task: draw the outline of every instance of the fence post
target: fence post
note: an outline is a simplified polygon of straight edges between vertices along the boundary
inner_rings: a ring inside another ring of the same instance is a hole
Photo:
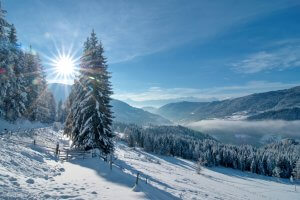
[[[110,154],[110,169],[112,172],[112,154]]]
[[[58,141],[56,147],[55,152],[56,156],[58,156],[59,148],[59,144]]]
[[[34,138],[33,143],[34,147],[36,144],[36,140]]]
[[[69,153],[67,148],[66,153],[66,161],[68,161],[68,155]]]
[[[148,184],[148,176],[146,176],[146,184]]]
[[[139,175],[140,175],[138,171],[136,179],[136,183],[134,184],[138,185]]]

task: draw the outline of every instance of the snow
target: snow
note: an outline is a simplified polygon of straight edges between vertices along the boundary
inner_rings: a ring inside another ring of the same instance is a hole
[[[30,129],[37,128],[48,127],[49,125],[50,124],[46,124],[39,122],[31,122],[27,120],[22,120],[20,119],[13,123],[6,121],[2,119],[0,119],[0,134],[5,131],[5,129],[9,131],[22,131]]]
[[[300,185],[297,193],[294,190],[294,186],[290,184],[289,180],[263,176],[231,169],[218,167],[216,168],[203,168],[200,175],[196,173],[196,163],[183,159],[157,155],[147,153],[139,149],[133,149],[119,143],[116,152],[119,158],[118,162],[124,165],[129,169],[141,172],[144,176],[149,177],[151,184],[156,187],[183,199],[222,199],[226,200],[239,199],[295,199],[295,200],[300,199]]]
[[[196,174],[196,167],[194,162],[182,159],[146,153],[142,149],[130,148],[121,142],[116,142],[115,163],[111,171],[109,164],[98,158],[74,159],[67,162],[60,162],[53,154],[57,140],[63,145],[70,144],[66,137],[62,137],[61,132],[54,131],[50,128],[40,128],[31,133],[15,133],[0,136],[0,199],[156,199],[161,200],[176,199],[222,199],[226,200],[245,199],[284,199],[295,200],[300,199],[300,185],[297,192],[289,180],[267,177],[225,168],[203,168],[200,174]],[[137,172],[140,174],[139,184],[135,185]],[[31,144],[35,138],[36,145]],[[146,184],[146,177],[149,183]]]

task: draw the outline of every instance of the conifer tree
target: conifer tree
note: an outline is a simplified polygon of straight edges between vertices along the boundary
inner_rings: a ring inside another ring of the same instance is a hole
[[[6,29],[9,27],[9,23],[7,22],[5,18],[7,11],[2,9],[2,5],[0,1],[0,40],[6,39],[7,37],[6,33]]]
[[[81,66],[79,78],[74,85],[69,99],[70,107],[70,112],[66,121],[66,125],[65,132],[71,136],[74,145],[80,147],[84,147],[85,149],[98,148],[105,153],[110,153],[113,149],[113,141],[112,143],[113,134],[111,129],[112,121],[112,116],[110,102],[110,96],[112,93],[111,86],[109,80],[110,76],[107,70],[107,66],[102,45],[98,40],[94,31],[92,31],[91,35],[84,44],[84,51],[81,60]]]
[[[294,171],[293,170],[294,176],[295,178],[300,180],[300,159],[296,162],[295,166]]]
[[[2,9],[0,1],[0,117],[10,121],[14,121],[19,118],[26,118],[33,121],[37,120],[40,121],[50,122],[54,121],[55,115],[55,102],[52,94],[48,91],[45,76],[38,55],[33,54],[32,51],[24,53],[18,44],[16,28],[8,23],[5,18],[6,11]]]
[[[17,45],[17,40],[16,29],[13,23],[10,27],[10,29],[8,37],[11,44],[16,45]]]
[[[60,99],[57,106],[57,113],[56,111],[57,115],[56,121],[61,122],[63,122],[62,118],[63,116],[63,104],[61,99]]]

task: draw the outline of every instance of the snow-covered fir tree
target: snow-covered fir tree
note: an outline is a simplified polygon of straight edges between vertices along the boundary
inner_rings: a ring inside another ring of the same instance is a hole
[[[296,163],[294,169],[293,174],[295,178],[300,180],[300,158]]]
[[[13,23],[10,27],[10,32],[9,30],[8,38],[11,44],[16,45],[17,45],[17,40],[16,29]]]
[[[109,153],[113,151],[113,144],[112,140],[114,135],[111,129],[112,123],[112,116],[110,102],[110,95],[112,94],[111,85],[109,80],[110,76],[107,70],[107,66],[103,48],[94,31],[92,31],[91,35],[84,44],[84,51],[81,60],[80,74],[73,87],[69,98],[70,112],[66,120],[65,133],[71,137],[74,146],[81,147],[87,149],[94,148],[98,148],[105,153]]]
[[[2,4],[0,1],[0,39],[2,40],[7,38],[6,31],[8,30],[6,30],[9,26],[9,24],[5,18],[7,11],[3,9],[2,8]]]
[[[64,122],[63,117],[63,104],[62,100],[59,100],[58,104],[57,105],[57,110],[56,114],[57,112],[56,121],[58,122],[64,123],[62,122]]]
[[[17,41],[16,31],[15,27],[7,22],[5,18],[6,11],[0,8],[0,41],[1,45],[0,50],[0,69],[1,81],[0,79],[1,86],[0,93],[1,97],[0,106],[0,116],[5,119],[10,121],[14,121],[18,118],[22,117],[25,111],[25,102],[27,101],[27,97],[24,85],[24,78],[22,70],[22,52],[18,46]]]
[[[3,10],[0,2],[0,87],[0,118],[10,121],[14,121],[19,118],[23,118],[35,121],[52,122],[54,121],[53,114],[55,115],[55,108],[53,113],[52,108],[55,104],[53,96],[48,90],[44,74],[41,63],[37,55],[32,53],[32,51],[24,53],[21,49],[17,39],[17,32],[15,26],[7,22],[5,18],[6,11]],[[44,112],[46,108],[48,112]],[[39,117],[43,115],[46,117]]]

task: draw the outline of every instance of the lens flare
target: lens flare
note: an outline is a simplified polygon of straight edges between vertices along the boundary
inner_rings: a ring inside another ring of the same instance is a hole
[[[79,58],[74,57],[75,53],[71,54],[72,50],[70,49],[69,49],[67,54],[64,49],[63,47],[61,51],[57,49],[57,55],[54,56],[54,58],[49,58],[47,59],[51,62],[48,63],[51,67],[49,75],[52,77],[50,81],[53,82],[57,82],[67,84],[72,84],[74,79],[78,73],[78,64]]]
[[[54,60],[54,64],[56,72],[64,76],[68,76],[73,74],[75,69],[75,62],[73,58],[69,56],[62,55],[57,58],[57,60]]]

